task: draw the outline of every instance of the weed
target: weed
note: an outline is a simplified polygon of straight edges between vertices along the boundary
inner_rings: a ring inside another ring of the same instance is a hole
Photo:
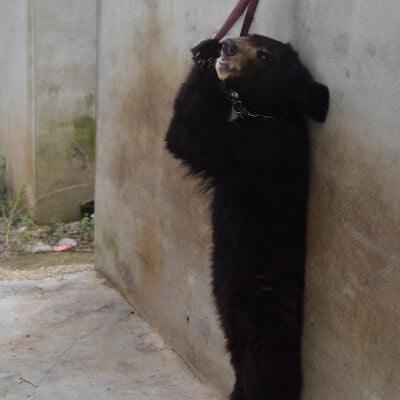
[[[89,250],[93,248],[94,242],[94,218],[87,213],[80,221],[65,223],[58,219],[53,219],[49,225],[40,227],[35,224],[34,219],[34,208],[28,208],[26,205],[26,197],[25,188],[23,188],[14,199],[10,199],[4,202],[0,207],[0,256],[3,252],[5,256],[15,253],[25,252],[28,245],[32,245],[40,242],[51,245],[56,245],[62,238],[68,238],[76,240],[77,244],[76,250]]]
[[[32,244],[34,241],[34,236],[32,232],[30,231],[21,231],[23,232],[18,232],[18,242],[24,245],[28,244]]]
[[[57,218],[53,218],[50,224],[47,229],[47,233],[49,237],[50,244],[54,245],[55,244],[63,237],[64,233],[64,224]]]
[[[8,249],[10,245],[10,236],[12,228],[23,225],[28,225],[32,228],[34,226],[33,217],[33,210],[27,209],[26,204],[26,194],[25,187],[22,187],[14,199],[9,199],[2,204],[1,209],[1,216],[4,227],[4,236],[5,248]]]
[[[6,159],[4,156],[0,155],[0,203],[2,203],[3,204],[6,200],[7,191],[6,188]]]
[[[80,229],[81,235],[86,242],[93,242],[94,238],[94,218],[88,214],[84,214],[86,215],[81,219],[80,225]]]

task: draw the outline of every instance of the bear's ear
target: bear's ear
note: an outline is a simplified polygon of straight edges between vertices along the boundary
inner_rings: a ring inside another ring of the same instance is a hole
[[[314,81],[310,80],[295,88],[295,101],[301,112],[306,116],[318,122],[323,122],[325,121],[329,106],[329,92],[328,88],[324,85]]]

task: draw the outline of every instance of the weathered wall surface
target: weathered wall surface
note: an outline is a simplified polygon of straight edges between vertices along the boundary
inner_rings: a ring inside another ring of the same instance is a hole
[[[47,222],[53,218],[72,219],[80,217],[80,203],[93,198],[94,184],[95,132],[96,49],[96,0],[81,1],[77,0],[42,0],[28,1],[19,0],[0,2],[0,79],[1,84],[0,107],[0,153],[7,158],[7,178],[9,186],[14,193],[26,186],[29,203],[36,206],[38,221]]]
[[[80,218],[80,203],[92,199],[94,190],[95,124],[96,58],[96,0],[35,0],[33,10],[35,125],[36,185],[37,214],[40,220],[47,221],[55,217],[66,219]]]
[[[325,126],[316,128],[313,137],[313,171],[309,223],[309,253],[307,285],[307,312],[304,347],[306,379],[305,400],[396,400],[400,398],[400,153],[400,48],[398,44],[400,3],[396,1],[377,2],[324,0],[301,2],[298,13],[298,47],[303,58],[319,78],[330,84],[332,99],[329,120]]]
[[[301,57],[319,79],[330,86],[332,98],[330,115],[326,125],[316,126],[313,135],[313,169],[310,210],[306,321],[304,344],[306,386],[304,400],[397,400],[400,388],[399,248],[399,164],[400,138],[398,134],[399,118],[400,50],[397,45],[399,5],[393,0],[369,5],[359,0],[309,1],[261,1],[253,30],[285,41],[290,39],[300,51]],[[98,125],[98,153],[96,201],[96,221],[97,265],[162,333],[191,365],[225,393],[232,382],[232,374],[223,350],[223,343],[210,294],[209,255],[210,232],[206,196],[196,193],[194,183],[164,150],[163,139],[170,116],[174,95],[190,64],[189,48],[218,29],[236,1],[164,1],[108,0],[99,2]]]
[[[170,340],[174,347],[195,369],[226,391],[232,381],[232,374],[223,350],[223,340],[215,314],[210,292],[209,253],[210,234],[207,197],[197,193],[193,181],[184,177],[185,172],[164,149],[164,137],[170,116],[173,98],[191,63],[190,48],[202,39],[211,36],[220,26],[233,2],[209,0],[199,3],[193,0],[183,3],[179,0],[164,2],[147,0],[138,1],[101,1],[99,13],[98,98],[98,147],[96,210],[97,267],[117,284],[128,299],[136,303],[144,315]],[[261,32],[268,14],[266,4],[261,4],[255,23]],[[291,2],[281,2],[289,19],[293,17]],[[279,32],[288,38],[284,29]]]
[[[19,191],[25,185],[28,199],[33,203],[34,193],[34,170],[32,128],[31,64],[31,11],[29,2],[21,0],[1,1],[0,6],[0,112],[0,156],[5,159],[0,160],[0,170],[6,163],[6,179],[14,193]]]

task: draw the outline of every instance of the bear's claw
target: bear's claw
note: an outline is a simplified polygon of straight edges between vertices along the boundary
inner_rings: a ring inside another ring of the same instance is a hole
[[[201,42],[196,46],[191,49],[193,57],[193,61],[198,65],[202,67],[207,66],[214,66],[215,62],[219,55],[221,48],[221,44],[215,39],[208,39]]]

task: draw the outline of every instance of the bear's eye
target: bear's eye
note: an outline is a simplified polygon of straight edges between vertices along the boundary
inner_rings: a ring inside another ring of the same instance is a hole
[[[270,59],[270,54],[268,52],[264,51],[258,51],[258,56],[261,60],[266,61]]]

